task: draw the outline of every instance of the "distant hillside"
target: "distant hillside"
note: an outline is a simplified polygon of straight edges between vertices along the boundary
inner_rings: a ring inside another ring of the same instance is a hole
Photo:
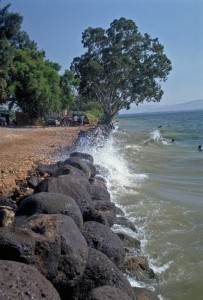
[[[198,99],[200,100],[194,100],[187,102],[179,104],[173,105],[162,105],[159,103],[158,103],[151,105],[146,104],[137,106],[131,106],[133,107],[129,110],[124,110],[120,111],[120,114],[126,114],[143,113],[162,112],[170,112],[175,111],[173,112],[184,111],[203,110],[203,99]]]

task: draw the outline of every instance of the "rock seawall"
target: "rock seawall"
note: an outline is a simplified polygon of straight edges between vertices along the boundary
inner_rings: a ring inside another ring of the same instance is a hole
[[[0,288],[0,298],[7,299],[38,299],[101,300],[158,299],[157,294],[145,289],[132,288],[125,274],[133,276],[138,280],[149,280],[155,276],[149,266],[146,258],[141,255],[140,242],[124,234],[117,234],[111,229],[114,224],[123,224],[132,230],[137,230],[122,214],[112,201],[105,182],[99,171],[106,166],[96,166],[93,157],[89,154],[77,151],[85,143],[90,145],[96,143],[100,148],[110,134],[112,128],[108,126],[97,126],[79,134],[78,138],[73,146],[67,150],[69,158],[51,165],[40,165],[36,171],[37,176],[29,179],[28,183],[32,188],[32,194],[20,197],[17,203],[8,198],[0,197],[0,261],[1,267]],[[9,291],[10,286],[14,287],[14,292]]]

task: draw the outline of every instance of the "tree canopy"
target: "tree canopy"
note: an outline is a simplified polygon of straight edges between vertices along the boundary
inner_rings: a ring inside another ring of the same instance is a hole
[[[138,104],[144,101],[149,101],[159,102],[163,94],[160,83],[166,80],[168,75],[172,69],[171,62],[164,53],[164,47],[159,42],[157,38],[151,38],[149,34],[142,35],[133,21],[124,18],[120,18],[113,21],[107,30],[100,28],[87,28],[82,34],[82,45],[88,50],[80,57],[75,57],[71,65],[71,69],[80,81],[80,94],[91,100],[95,100],[100,102],[103,108],[107,123],[111,121],[114,116],[123,108],[129,109],[132,102]]]
[[[21,31],[21,25],[23,18],[18,14],[9,12],[10,5],[0,8],[0,103],[7,103],[11,107],[15,104],[18,108],[27,113],[30,119],[44,117],[53,112],[59,112],[63,109],[67,109],[75,99],[76,89],[80,81],[74,77],[73,73],[69,70],[65,70],[63,75],[58,74],[62,66],[57,63],[47,60],[44,50],[39,50],[36,42],[30,39],[29,35],[25,31]]]
[[[15,13],[9,13],[9,9],[10,5],[6,5],[4,8],[0,9],[0,101],[6,98],[6,86],[7,88],[6,78],[10,62],[12,61],[12,57],[13,51],[11,44],[11,40],[12,40],[14,36],[18,34],[22,22],[22,18],[19,14]]]

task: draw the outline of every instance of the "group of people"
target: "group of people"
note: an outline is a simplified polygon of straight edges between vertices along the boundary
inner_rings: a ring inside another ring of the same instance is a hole
[[[61,125],[66,126],[78,126],[86,124],[88,124],[88,119],[86,115],[82,114],[73,114],[71,115],[68,111],[66,115],[61,117]]]

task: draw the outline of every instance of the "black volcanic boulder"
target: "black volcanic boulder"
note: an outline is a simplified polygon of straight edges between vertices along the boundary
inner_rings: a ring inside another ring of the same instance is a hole
[[[70,217],[61,214],[47,215],[41,214],[43,215],[34,215],[27,219],[27,222],[22,224],[21,229],[28,229],[32,234],[32,236],[35,241],[34,264],[46,278],[50,280],[59,292],[62,290],[71,288],[76,285],[83,273],[86,266],[88,255],[88,248],[85,239],[74,222]]]
[[[115,287],[106,285],[106,286],[99,287],[92,290],[89,294],[87,298],[87,300],[132,300],[133,298],[128,296],[128,295],[121,290]]]
[[[55,177],[57,177],[63,175],[69,175],[77,177],[82,177],[87,178],[84,172],[81,170],[77,168],[70,165],[63,165],[56,170],[54,172],[52,176]]]
[[[53,174],[63,163],[59,161],[59,162],[52,164],[43,164],[39,166],[36,170],[37,171],[38,171],[40,175],[43,175],[47,173],[47,174],[52,175],[53,175]]]
[[[137,232],[137,230],[134,224],[125,216],[117,216],[115,223],[115,224],[120,225],[123,227],[124,227],[128,228],[134,232]]]
[[[92,221],[88,221],[90,222],[85,222],[83,228],[83,234],[89,246],[89,247],[94,248],[102,252],[103,253],[114,262],[118,266],[122,264],[124,260],[124,253],[125,255],[124,247],[122,242],[116,234],[108,227],[102,224]]]
[[[82,229],[83,224],[83,220],[82,215],[78,206],[73,198],[59,193],[51,193],[41,192],[41,193],[30,195],[32,196],[27,197],[22,201],[20,203],[16,212],[15,224],[18,224],[24,220],[32,215],[37,214],[62,214],[67,215],[73,219],[78,227]]]
[[[83,159],[89,161],[93,163],[94,161],[93,157],[91,157],[93,156],[87,153],[80,152],[74,151],[76,152],[72,152],[70,155],[70,157],[80,157],[78,158]]]
[[[79,170],[83,171],[85,175],[86,175],[88,179],[91,177],[91,171],[86,162],[80,158],[78,157],[71,157],[67,159],[62,163],[65,165],[70,165],[74,167],[79,169]]]
[[[35,260],[34,256],[35,248],[35,240],[32,235],[32,233],[27,230],[28,229],[23,230],[17,227],[9,226],[1,228],[0,229],[0,259],[7,260],[12,260],[29,264],[34,264],[34,260]]]
[[[96,211],[97,212],[101,215],[105,217],[107,220],[110,227],[114,225],[116,218],[116,207],[114,203],[108,201],[98,200],[94,200],[93,202],[93,206]]]
[[[76,299],[81,300],[86,299],[88,294],[95,288],[107,285],[115,287],[121,290],[133,299],[133,290],[130,284],[126,278],[120,270],[116,266],[106,255],[95,249],[89,248],[88,260],[85,271],[77,287],[76,294]]]
[[[0,206],[8,206],[14,209],[14,210],[18,208],[17,207],[16,202],[9,198],[8,198],[1,196],[0,197]]]
[[[122,232],[118,233],[117,234],[119,238],[120,238],[123,243],[126,253],[126,255],[130,257],[135,256],[135,254],[137,254],[141,253],[140,245],[141,245],[140,241],[134,237],[132,237],[124,233],[120,233]]]
[[[94,182],[91,185],[92,200],[99,200],[106,201],[110,201],[110,193],[108,191],[106,187],[101,186],[98,184]]]
[[[49,177],[45,178],[42,182],[39,183],[35,190],[35,193],[44,192],[59,193],[72,197],[76,202],[79,207],[85,221],[87,218],[89,221],[89,217],[92,213],[93,206],[89,188],[90,188],[90,183],[89,185],[88,181],[84,181],[81,177],[77,177],[66,175],[61,175],[61,176],[54,178],[56,177]]]
[[[0,299],[5,300],[19,300],[21,299],[26,300],[35,299],[60,300],[59,294],[51,283],[35,268],[31,266],[21,263],[13,261],[0,260]]]

